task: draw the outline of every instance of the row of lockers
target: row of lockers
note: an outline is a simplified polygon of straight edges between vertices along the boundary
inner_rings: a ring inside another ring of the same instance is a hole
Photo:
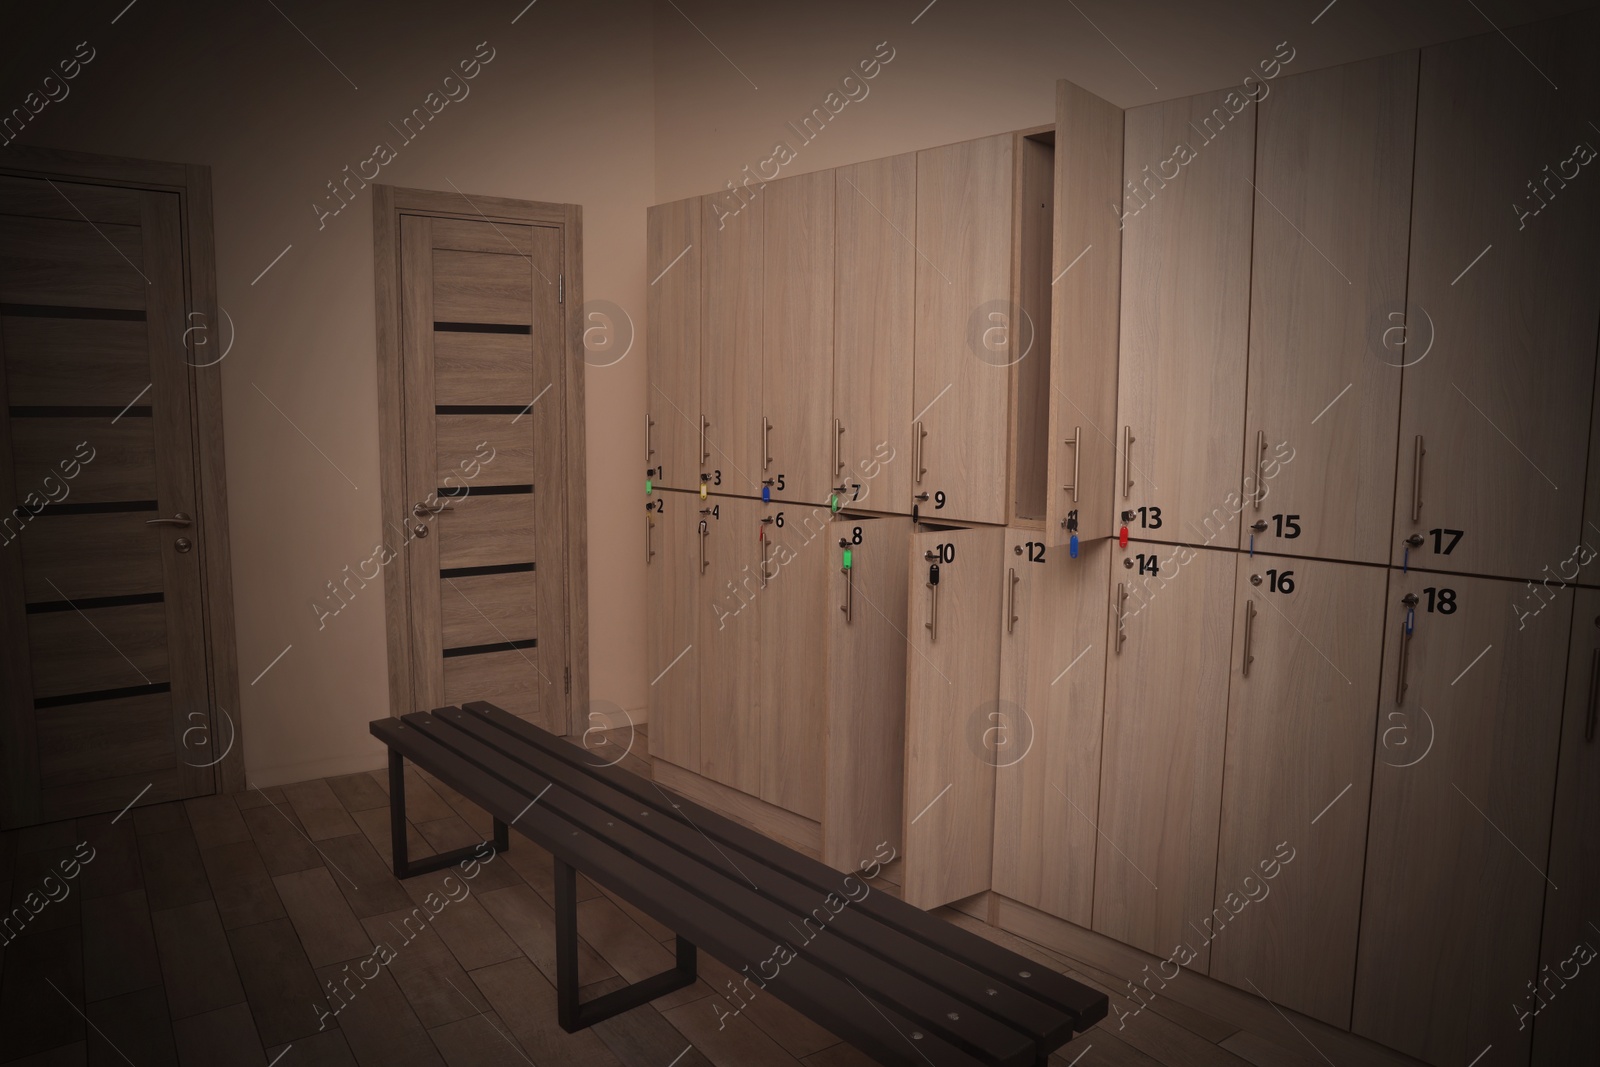
[[[1598,92],[1582,43],[1594,34],[1592,12],[1520,31],[1519,46],[1564,87],[1558,94],[1497,34],[1274,80],[1260,102],[1238,110],[1235,90],[1120,111],[1063,82],[1055,133],[1001,135],[659,206],[649,213],[651,380],[646,465],[658,484],[809,503],[870,493],[869,508],[945,521],[1043,523],[1047,543],[1066,542],[1069,512],[1085,540],[1131,530],[1156,540],[1531,579],[1551,574],[1583,543],[1600,544],[1600,453],[1589,459],[1600,297],[1600,196],[1578,176],[1594,139],[1585,119]],[[1093,199],[1110,176],[1115,213]]]

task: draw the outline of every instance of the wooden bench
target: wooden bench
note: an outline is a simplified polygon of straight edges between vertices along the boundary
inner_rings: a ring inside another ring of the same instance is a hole
[[[1107,996],[867,885],[859,875],[838,872],[485,702],[373,721],[370,732],[388,745],[394,871],[401,879],[472,857],[482,845],[413,861],[406,851],[403,763],[407,758],[492,814],[496,849],[507,848],[510,826],[554,855],[558,1014],[563,1029],[578,1030],[696,981],[696,948],[705,950],[741,975],[738,983],[704,1009],[723,1015],[757,997],[773,995],[880,1062],[910,1067],[983,1065],[1038,1067],[1054,1049],[1107,1015]],[[677,966],[659,975],[580,1004],[575,877],[577,871],[676,932]]]

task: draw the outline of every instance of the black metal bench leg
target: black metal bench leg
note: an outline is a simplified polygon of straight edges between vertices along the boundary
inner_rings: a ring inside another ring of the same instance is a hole
[[[693,983],[697,976],[697,951],[694,945],[681,936],[676,937],[676,965],[669,970],[616,990],[586,1003],[579,1000],[576,870],[557,857],[554,863],[558,1014],[558,1021],[564,1031],[576,1032]]]
[[[498,854],[509,850],[509,827],[497,818],[493,820],[493,841],[460,848],[415,861],[409,861],[406,831],[404,761],[400,753],[391,748],[388,755],[389,798],[390,802],[392,863],[396,879],[404,879],[448,867],[472,858],[479,857],[483,844],[490,844]]]

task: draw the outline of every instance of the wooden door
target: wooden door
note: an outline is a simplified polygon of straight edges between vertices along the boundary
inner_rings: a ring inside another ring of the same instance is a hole
[[[826,724],[821,859],[838,870],[853,871],[887,843],[898,856],[903,850],[903,789],[905,756],[906,672],[899,668],[906,655],[908,572],[904,561],[912,528],[908,518],[837,514],[828,551],[827,580],[828,596],[821,608],[826,619]]]
[[[761,631],[760,586],[763,516],[761,501],[724,496],[693,500],[700,543],[697,601],[697,655],[700,672],[700,774],[755,796],[762,789],[763,737],[759,714],[759,656]]]
[[[1107,603],[1104,595],[1114,546],[1107,539],[1082,546],[1079,558],[1073,560],[1064,546],[1046,546],[1037,530],[1011,529],[1006,534],[1004,591],[1008,601],[1002,622],[998,720],[994,725],[996,785],[993,889],[1000,893],[1087,928],[1092,921],[1105,680]]]
[[[1051,281],[1051,327],[1046,539],[1051,545],[1068,542],[1067,515],[1076,510],[1080,535],[1084,540],[1109,536],[1116,528],[1113,484],[1118,469],[1117,378],[1122,239],[1116,217],[1104,209],[1107,202],[1117,202],[1123,194],[1124,111],[1064,80],[1056,88],[1055,205]]]
[[[207,676],[197,489],[183,242],[179,194],[10,177],[0,179],[0,433],[7,459],[0,467],[0,505],[3,509],[0,684],[6,783],[0,802],[0,826],[19,826],[210,793],[218,749],[201,740],[226,736],[227,726],[214,721]]]
[[[758,692],[761,799],[816,821],[822,815],[823,769],[828,684],[822,668],[826,661],[826,611],[829,600],[830,510],[825,506],[772,502],[761,507],[757,601],[761,641],[751,666],[759,672]]]
[[[1115,511],[1134,510],[1131,534],[1172,542],[1235,547],[1240,511],[1244,506],[1239,465],[1244,409],[1249,314],[1255,108],[1247,104],[1236,114],[1227,106],[1242,99],[1237,92],[1217,92],[1127,110],[1123,169],[1131,186],[1122,201],[1122,263],[1117,443],[1121,466]]]
[[[1554,566],[1547,569],[1542,568],[1537,576],[1541,580],[1572,581],[1575,574],[1580,575],[1577,579],[1585,584],[1600,584],[1600,374],[1596,374],[1595,400],[1591,415],[1584,521],[1571,552]],[[1600,367],[1600,351],[1596,351],[1596,362]]]
[[[1600,810],[1600,631],[1600,589],[1577,590],[1569,653],[1548,876],[1552,884],[1546,886],[1540,967],[1535,990],[1518,989],[1517,1014],[1528,1013],[1533,1029],[1533,1063],[1538,1067],[1551,1067],[1578,1062],[1600,1046],[1600,983],[1587,982],[1600,942],[1594,906],[1600,899],[1600,836],[1594,832],[1595,813]]]
[[[1003,528],[924,527],[909,538],[906,682],[906,739],[904,807],[904,899],[918,907],[931,908],[990,889],[993,832],[995,765],[984,741],[996,710],[998,687]],[[932,567],[938,566],[938,584],[931,583]]]
[[[1211,924],[1217,928],[1210,975],[1340,1028],[1348,1025],[1354,979],[1380,671],[1387,571],[1381,568],[1263,555],[1237,555],[1233,646],[1220,836]]]
[[[698,531],[700,500],[695,494],[658,490],[648,502],[645,519],[648,619],[646,630],[646,668],[650,681],[647,695],[649,750],[652,756],[699,773],[701,747],[699,697],[698,619],[701,610],[700,541]]]
[[[1581,161],[1593,158],[1600,138],[1590,124],[1600,97],[1600,69],[1593,61],[1593,43],[1600,32],[1600,12],[1590,11],[1509,31],[1510,39],[1494,33],[1424,49],[1421,62],[1409,286],[1413,312],[1412,341],[1431,324],[1431,349],[1410,355],[1405,368],[1392,561],[1418,567],[1488,575],[1535,577],[1569,557],[1581,532],[1588,414],[1593,389],[1600,290],[1592,282],[1600,272],[1600,195]]]
[[[834,364],[835,176],[830,169],[768,183],[761,194],[765,203],[762,332],[762,482],[771,481],[771,496],[774,501],[820,503],[828,500],[829,488],[839,484],[833,459],[834,434],[830,421]]]
[[[1250,496],[1239,545],[1290,555],[1387,563],[1403,344],[1418,53],[1407,52],[1280,79],[1261,103],[1257,130],[1248,395],[1243,469],[1253,485],[1257,480],[1256,463],[1282,447],[1295,457]]]
[[[913,493],[923,519],[1005,523],[1007,514],[1008,399],[1012,360],[1011,281],[1014,144],[1011,135],[1001,135],[917,152],[916,242],[917,246],[913,421]]]
[[[835,197],[836,243],[833,398],[837,447],[830,483],[849,485],[848,501],[864,508],[906,514],[911,510],[913,488],[912,441],[914,340],[918,255],[913,243],[917,221],[917,156],[913,152],[837,169]]]
[[[1205,974],[1210,962],[1206,935],[1189,924],[1201,922],[1213,906],[1230,666],[1230,618],[1235,568],[1234,552],[1133,543],[1126,549],[1113,549],[1104,732],[1093,929],[1165,958],[1181,943],[1193,949],[1185,964]]]
[[[705,422],[700,473],[707,475],[714,492],[759,496],[763,468],[761,446],[763,267],[765,197],[744,202],[729,194],[714,194],[701,199],[701,408]]]
[[[700,443],[701,391],[701,323],[700,198],[692,198],[647,209],[647,270],[650,280],[647,290],[648,385],[645,465],[658,484],[680,489],[697,488],[702,467]]]
[[[1535,616],[1519,620],[1507,607],[1520,593],[1521,583],[1414,571],[1391,578],[1384,639],[1386,643],[1352,1025],[1355,1032],[1434,1064],[1468,1063],[1492,1043],[1499,1062],[1526,1062],[1531,1029],[1519,1027],[1515,1008],[1538,968],[1541,906],[1549,882],[1546,871],[1572,601],[1569,590]]]
[[[424,709],[483,699],[558,732],[566,732],[567,655],[562,492],[564,464],[560,231],[555,228],[408,215],[401,216],[401,312],[406,414],[405,469],[412,699]]]

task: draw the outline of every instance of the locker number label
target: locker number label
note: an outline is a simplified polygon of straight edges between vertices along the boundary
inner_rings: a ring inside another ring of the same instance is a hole
[[[1159,575],[1159,562],[1157,554],[1153,553],[1147,555],[1139,552],[1136,556],[1138,574],[1144,574]]]
[[[1041,542],[1029,541],[1024,544],[1028,561],[1036,563],[1044,563],[1045,559],[1046,545]]]
[[[947,500],[945,492],[941,490],[935,492],[933,495],[934,506],[936,510],[942,509],[945,507]]]
[[[1284,570],[1270,569],[1265,572],[1268,579],[1268,591],[1284,594],[1292,594],[1295,588],[1294,573],[1292,569]]]
[[[1428,532],[1433,537],[1433,554],[1450,555],[1464,534],[1463,530],[1443,528],[1436,528]]]
[[[863,542],[863,530],[861,526],[856,526],[852,528],[851,544],[860,546]]]
[[[1457,592],[1453,588],[1445,587],[1427,587],[1423,591],[1427,598],[1427,612],[1447,615],[1454,614],[1457,609]]]
[[[1301,534],[1300,514],[1276,514],[1272,517],[1276,526],[1276,536],[1286,539],[1297,539]]]
[[[1153,530],[1162,528],[1163,523],[1161,506],[1140,506],[1137,511],[1140,528]]]
[[[934,547],[934,552],[939,561],[947,564],[953,562],[956,556],[956,546],[952,543],[942,543]]]

